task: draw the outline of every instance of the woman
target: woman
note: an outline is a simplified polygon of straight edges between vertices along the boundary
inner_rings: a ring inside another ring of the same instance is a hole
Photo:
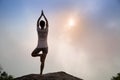
[[[38,44],[37,47],[35,49],[32,53],[31,55],[32,55],[32,57],[40,57],[41,59],[40,60],[41,61],[41,67],[40,67],[41,69],[40,69],[40,75],[42,75],[43,69],[44,69],[44,62],[45,62],[45,59],[48,52],[47,36],[48,36],[48,21],[47,21],[47,18],[45,16],[43,12],[43,9],[41,13],[41,16],[39,18],[37,22],[37,32],[38,32]],[[42,16],[44,17],[45,21],[39,19],[41,19]],[[39,52],[42,52],[40,55]],[[45,22],[47,22],[45,23]],[[47,26],[45,27],[45,26]],[[45,25],[46,24],[46,25]]]

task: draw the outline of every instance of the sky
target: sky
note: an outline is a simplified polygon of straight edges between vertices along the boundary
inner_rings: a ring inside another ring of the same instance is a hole
[[[46,59],[44,73],[63,71],[83,79],[86,80],[109,80],[120,71],[120,34],[120,0],[0,0],[0,64],[4,70],[15,77],[21,76],[26,74],[39,73],[39,69],[40,63],[39,58],[35,58],[31,57],[32,51],[36,48],[38,39],[37,36],[36,26],[37,20],[41,14],[41,10],[43,10],[49,22],[48,45],[49,49],[48,54]]]

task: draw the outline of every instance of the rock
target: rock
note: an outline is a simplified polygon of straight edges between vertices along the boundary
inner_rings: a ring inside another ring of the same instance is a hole
[[[16,80],[84,80],[79,78],[78,78],[66,73],[62,71],[61,72],[57,72],[45,74],[44,73],[42,77],[38,74],[31,74],[20,77],[13,79]]]

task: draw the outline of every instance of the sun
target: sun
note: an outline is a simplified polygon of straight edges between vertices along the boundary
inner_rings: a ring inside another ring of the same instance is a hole
[[[75,26],[75,20],[73,18],[69,18],[68,21],[68,27],[71,28]]]

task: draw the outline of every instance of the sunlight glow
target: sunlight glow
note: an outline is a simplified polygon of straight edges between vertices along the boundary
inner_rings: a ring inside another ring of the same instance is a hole
[[[68,21],[68,27],[70,28],[75,26],[75,20],[72,18],[71,17]]]

